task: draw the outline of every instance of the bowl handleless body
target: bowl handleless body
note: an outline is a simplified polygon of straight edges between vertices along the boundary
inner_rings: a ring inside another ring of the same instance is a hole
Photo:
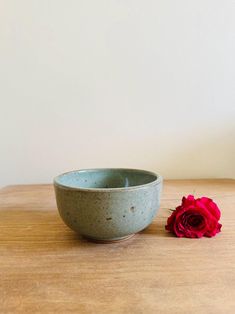
[[[138,232],[144,229],[151,223],[157,212],[160,204],[160,196],[162,188],[162,180],[158,180],[145,185],[115,189],[74,189],[54,183],[57,205],[61,217],[67,226],[84,236],[96,240],[100,240],[109,241],[121,239]]]

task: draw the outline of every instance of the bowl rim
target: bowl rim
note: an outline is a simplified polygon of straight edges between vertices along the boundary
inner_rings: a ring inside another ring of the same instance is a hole
[[[53,182],[54,186],[69,190],[81,191],[92,192],[120,192],[125,191],[136,190],[142,188],[146,188],[150,186],[161,184],[163,180],[163,177],[158,173],[157,173],[150,171],[141,169],[129,168],[118,168],[112,167],[110,168],[95,168],[81,169],[69,171],[60,174],[55,177],[54,176]],[[156,179],[148,183],[134,186],[127,187],[111,188],[92,188],[74,187],[59,183],[58,180],[61,177],[67,174],[78,172],[82,172],[97,171],[112,170],[124,170],[131,171],[135,172],[136,171],[144,173],[155,176],[157,178]]]

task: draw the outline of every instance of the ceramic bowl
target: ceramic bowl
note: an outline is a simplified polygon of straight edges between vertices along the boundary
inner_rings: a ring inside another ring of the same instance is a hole
[[[65,224],[73,230],[90,239],[101,242],[118,241],[126,239],[147,227],[152,221],[156,214],[159,207],[162,184],[162,176],[149,171],[132,169],[114,169],[92,169],[72,171],[57,176],[54,180],[54,185],[58,210]]]

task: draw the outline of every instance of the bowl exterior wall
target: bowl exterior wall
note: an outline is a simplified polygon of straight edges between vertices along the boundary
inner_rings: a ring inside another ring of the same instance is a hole
[[[55,190],[57,205],[61,217],[67,226],[84,236],[99,240],[111,240],[121,238],[140,231],[147,227],[151,223],[157,212],[160,204],[160,196],[162,188],[162,182],[131,189],[99,191],[91,191],[71,189],[54,184]]]

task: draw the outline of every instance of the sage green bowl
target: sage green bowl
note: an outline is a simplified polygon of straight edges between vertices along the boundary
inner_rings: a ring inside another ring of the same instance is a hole
[[[58,210],[65,224],[73,230],[90,239],[100,242],[112,242],[126,239],[145,228],[151,223],[157,212],[160,202],[160,197],[162,186],[162,176],[149,171],[132,169],[106,168],[108,169],[92,169],[72,171],[57,176],[54,180],[54,185]]]

